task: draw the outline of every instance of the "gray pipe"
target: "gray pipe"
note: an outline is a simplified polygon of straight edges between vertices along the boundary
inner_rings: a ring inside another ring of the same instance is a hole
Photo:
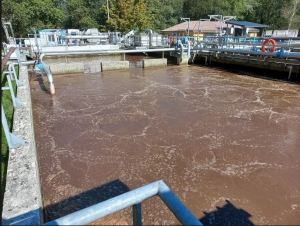
[[[245,43],[237,42],[227,42],[225,43],[220,43],[224,45],[240,46],[238,45],[243,46],[254,46],[259,47],[263,46],[263,44],[262,42],[252,43],[247,43],[243,42]],[[276,47],[287,47],[285,48],[292,47],[300,47],[300,43],[288,43],[284,44],[276,44]],[[205,44],[210,45],[217,44],[216,42],[212,42],[206,41],[208,42],[202,41],[197,42],[200,44]],[[268,46],[272,46],[270,45],[265,45]]]
[[[91,206],[70,214],[60,218],[47,223],[44,225],[85,225],[108,215],[119,211],[126,208],[140,203],[145,200],[150,198],[156,195],[158,195],[169,208],[178,220],[184,225],[202,225],[201,223],[192,213],[180,200],[168,187],[162,180],[160,180],[125,193],[121,195]]]
[[[40,59],[43,64],[43,61],[42,61],[45,56],[55,56],[59,55],[63,56],[72,55],[76,55],[95,54],[104,54],[123,53],[134,53],[153,52],[164,52],[177,50],[174,48],[164,48],[160,49],[147,49],[129,50],[105,50],[87,51],[77,51],[59,52],[49,52],[43,53],[40,55]]]
[[[96,36],[88,35],[78,35],[74,36],[59,36],[63,39],[95,39],[106,38],[110,37],[107,35],[101,35],[103,36],[95,35]]]
[[[33,60],[31,61],[19,61],[19,63],[15,62],[10,63],[8,67],[8,70],[11,72],[12,70],[12,73],[14,77],[15,78],[10,78],[13,79],[16,81],[17,86],[24,86],[24,85],[19,79],[18,81],[17,75],[15,69],[16,68],[13,66],[17,65],[31,65],[35,63],[37,61]],[[9,74],[11,75],[11,73]]]
[[[55,93],[55,88],[54,83],[53,76],[50,71],[48,67],[42,60],[41,58],[40,63],[41,64],[37,64],[37,67],[41,70],[45,72],[47,76],[50,89],[50,94],[54,95]]]
[[[44,56],[52,56],[61,55],[65,56],[70,55],[76,55],[95,54],[104,54],[123,53],[134,53],[153,52],[162,52],[173,51],[176,49],[174,48],[163,48],[159,49],[145,49],[127,50],[98,50],[92,51],[94,50],[88,51],[76,51],[58,52],[46,52],[41,54],[40,57],[41,62]]]
[[[43,66],[42,70],[47,74],[49,86],[50,88],[50,92],[53,96],[55,93],[55,88],[54,84],[53,77],[50,71],[47,66],[43,64]]]
[[[52,95],[55,94],[55,88],[52,74],[51,73],[47,66],[41,61],[42,66],[40,67],[39,68],[39,69],[44,71],[46,74],[47,75],[50,88],[50,92]],[[36,63],[37,65],[38,61],[32,60],[30,61],[20,61],[20,65],[31,65],[35,63]],[[9,66],[9,68],[13,67],[13,71],[15,74],[15,70],[13,66],[13,65],[17,65],[19,63],[11,63]],[[17,81],[18,83],[18,80]]]
[[[180,58],[183,59],[183,48],[184,48],[182,43],[179,44],[180,48]]]
[[[183,57],[183,50],[186,49],[187,49],[187,56],[190,57],[190,50],[191,44],[190,46],[190,41],[188,41],[187,44],[188,47],[186,48],[185,49],[182,43],[179,44],[180,48],[180,56],[182,60]]]

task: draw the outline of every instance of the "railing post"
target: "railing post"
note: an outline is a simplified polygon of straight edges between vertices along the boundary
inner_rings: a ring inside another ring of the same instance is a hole
[[[132,209],[133,213],[133,225],[142,225],[142,210],[141,203],[137,204],[132,206],[133,210]]]
[[[20,138],[9,132],[9,129],[7,121],[3,107],[2,103],[1,105],[1,111],[2,123],[5,134],[9,148],[17,148],[25,144],[25,141]]]
[[[19,80],[18,80],[16,72],[14,65],[16,65],[16,63],[11,63],[8,68],[8,69],[10,73],[10,75],[13,74],[13,77],[15,78],[13,78],[16,82],[17,86],[24,86],[24,84]]]
[[[15,107],[23,107],[24,105],[20,100],[16,98],[14,93],[12,85],[10,76],[9,75],[5,75],[7,76],[7,80],[9,85],[9,87],[2,87],[2,90],[8,90],[9,88],[11,95],[14,108]]]
[[[292,66],[288,66],[289,70],[289,73],[288,80],[290,80],[292,71],[293,66],[292,68]]]

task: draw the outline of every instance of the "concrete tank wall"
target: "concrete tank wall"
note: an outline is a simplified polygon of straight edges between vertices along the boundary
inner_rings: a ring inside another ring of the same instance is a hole
[[[120,61],[123,59],[122,54],[89,54],[85,55],[76,55],[56,56],[45,56],[43,60],[47,65],[50,65],[56,63],[60,63],[65,62],[63,63],[82,62],[89,62],[97,60],[102,61],[100,62],[107,61]]]
[[[76,73],[80,73],[84,72],[84,63],[80,62],[82,63],[59,63],[48,65],[50,66],[50,70],[53,75],[58,74]]]
[[[96,61],[84,62],[80,62],[74,63],[76,62],[70,63],[54,63],[49,65],[52,75],[60,74],[77,73],[92,73],[106,71],[113,70],[128,69],[129,67],[129,61],[104,61],[102,62],[98,60],[94,60]]]
[[[117,70],[124,69],[128,69],[129,67],[129,61],[105,61],[101,62],[102,64],[102,71]]]
[[[144,59],[142,65],[143,63],[143,68],[152,67],[168,66],[167,65],[167,58],[162,58],[160,59]]]

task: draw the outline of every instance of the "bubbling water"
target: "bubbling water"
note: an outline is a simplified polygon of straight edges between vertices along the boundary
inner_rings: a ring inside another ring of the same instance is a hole
[[[52,97],[40,87],[40,83],[32,80],[31,85],[36,139],[45,212],[45,220],[49,221],[157,180],[163,180],[193,213],[197,217],[203,222],[218,224],[218,221],[228,224],[300,224],[300,217],[300,148],[300,85],[264,79],[196,65],[144,69],[134,65],[140,65],[141,58],[137,56],[127,56],[131,63],[129,70],[54,76],[56,94]],[[177,224],[178,222],[165,205],[157,197],[143,202],[143,224]],[[130,208],[97,222],[108,224],[131,224],[132,220]],[[230,214],[232,218],[226,222],[226,214]]]

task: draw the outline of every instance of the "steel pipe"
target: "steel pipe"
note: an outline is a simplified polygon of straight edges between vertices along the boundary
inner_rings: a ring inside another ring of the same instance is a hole
[[[221,44],[218,42],[212,42],[206,41],[208,42],[201,41],[197,41],[197,45],[199,44],[212,45],[229,46],[227,45],[234,46],[256,46],[260,47],[264,44],[262,42],[250,43],[252,42],[246,43],[247,42],[242,43],[238,42],[234,43],[235,42],[221,42]],[[278,44],[277,42],[276,47],[300,47],[300,43],[290,43]],[[270,45],[265,45],[268,46],[272,46]]]
[[[76,35],[72,36],[59,36],[63,39],[98,39],[109,38],[109,36],[107,35],[94,35],[96,36],[90,35]]]
[[[48,68],[42,61],[42,67],[38,69],[45,71],[44,72],[46,73],[48,80],[48,81],[50,88],[50,92],[51,94],[55,94],[55,88],[54,83],[53,76]],[[14,67],[14,65],[18,65],[18,63],[11,63],[9,66],[10,69],[11,67],[15,76],[15,78],[19,87],[21,85],[23,84],[17,79],[16,74]],[[36,64],[40,63],[36,60],[32,60],[30,61],[20,61],[20,65],[28,65]]]
[[[276,57],[277,52],[263,52],[259,51],[243,50],[239,49],[223,48],[222,49],[216,48],[208,48],[194,47],[194,50],[199,50],[205,52],[226,52],[244,54],[254,55],[267,56],[271,56]],[[300,59],[300,53],[294,52],[290,52],[288,53],[284,53],[279,57],[284,58],[293,58]]]
[[[184,225],[203,225],[180,200],[169,188],[162,180],[158,189],[158,195],[171,211],[180,222]]]
[[[85,225],[113,213],[117,212],[130,206],[137,205],[143,201],[152,197],[158,195],[163,201],[170,209],[178,220],[184,225],[202,225],[201,223],[188,209],[178,198],[167,186],[162,180],[160,180],[128,192],[118,196],[97,204],[91,206],[70,214],[50,222],[49,222],[44,225]]]
[[[183,59],[183,48],[184,48],[182,43],[181,42],[179,43],[180,49],[180,58]]]
[[[134,53],[153,52],[162,52],[173,51],[176,49],[174,48],[162,48],[158,49],[144,49],[126,50],[108,50],[84,51],[77,51],[59,52],[50,52],[42,53],[40,56],[40,60],[43,60],[43,57],[48,56],[55,56],[60,55],[64,56],[71,55],[76,55],[95,54],[104,54],[123,53]]]
[[[51,73],[47,66],[44,64],[43,65],[42,70],[45,72],[48,78],[48,81],[50,89],[50,92],[53,96],[55,93],[55,88],[52,74]]]
[[[1,120],[2,124],[5,134],[8,145],[10,149],[15,148],[17,148],[23,145],[25,145],[25,141],[12,133],[10,133],[10,132],[7,121],[4,110],[2,103],[1,106]]]

